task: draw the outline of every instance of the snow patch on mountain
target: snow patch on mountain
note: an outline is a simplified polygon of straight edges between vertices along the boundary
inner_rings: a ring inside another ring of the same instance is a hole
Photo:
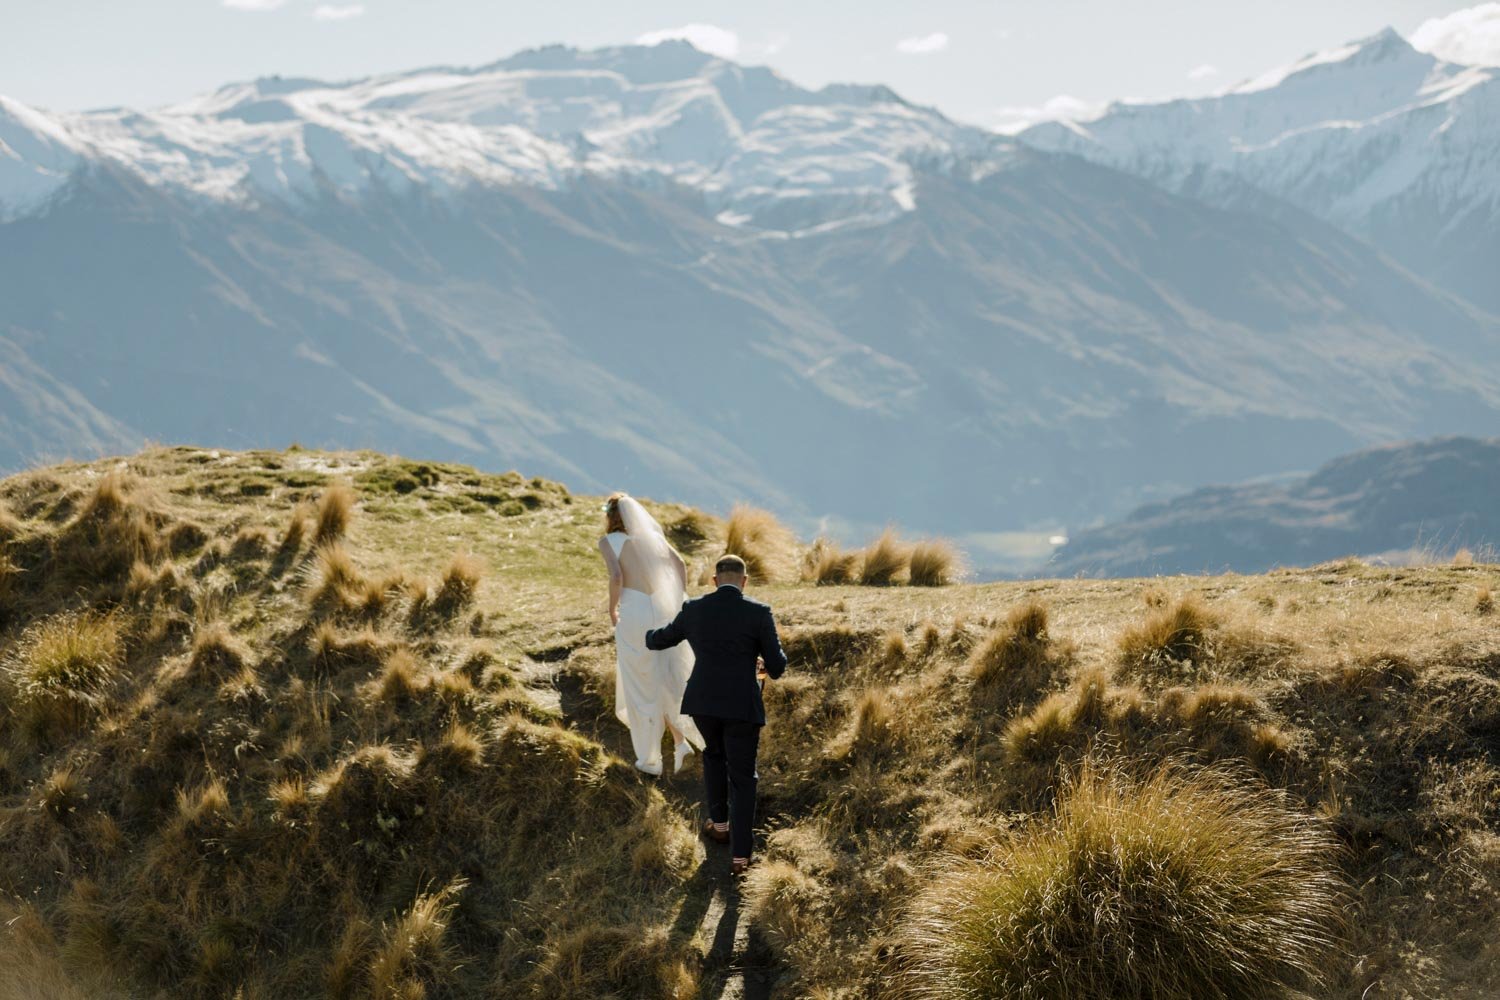
[[[1021,141],[1038,148],[1071,153],[1142,176],[1177,191],[1199,188],[1214,174],[1230,175],[1355,231],[1363,231],[1374,217],[1412,211],[1407,202],[1452,218],[1478,211],[1493,216],[1500,207],[1500,115],[1500,71],[1450,63],[1418,50],[1390,29],[1362,41],[1313,55],[1209,97],[1152,104],[1116,104],[1092,121],[1052,122],[1022,132]]]
[[[956,124],[933,110],[910,105],[886,88],[837,85],[810,92],[766,69],[736,65],[677,41],[583,52],[558,46],[532,50],[480,69],[433,68],[342,83],[274,78],[230,85],[187,102],[148,112],[120,110],[50,115],[7,101],[0,108],[0,211],[12,216],[36,210],[82,165],[98,161],[127,170],[149,182],[219,202],[271,199],[299,203],[323,197],[359,198],[375,190],[400,194],[419,188],[442,196],[469,187],[519,185],[556,189],[580,174],[663,178],[702,191],[713,213],[740,226],[785,231],[852,221],[882,221],[914,208],[911,157],[972,157],[1004,141],[982,130]]]

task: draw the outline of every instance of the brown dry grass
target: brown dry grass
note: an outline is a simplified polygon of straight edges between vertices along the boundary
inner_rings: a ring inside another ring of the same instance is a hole
[[[736,895],[724,880],[725,858],[696,839],[697,795],[693,780],[643,781],[629,765],[626,731],[613,720],[610,630],[603,614],[596,505],[539,480],[365,454],[231,453],[206,462],[195,449],[159,449],[133,458],[0,480],[0,503],[25,516],[4,551],[19,569],[0,629],[0,658],[17,663],[29,635],[60,614],[118,619],[120,657],[77,724],[41,734],[26,721],[8,671],[0,711],[0,884],[33,907],[54,938],[39,982],[75,982],[90,995],[271,997],[404,995],[717,996],[739,962],[767,966],[781,996],[879,997],[903,970],[931,960],[912,945],[913,905],[951,865],[984,861],[1054,830],[1059,791],[1090,754],[1125,760],[1134,774],[1174,760],[1181,769],[1236,767],[1321,820],[1345,853],[1333,867],[1353,886],[1348,943],[1323,956],[1324,996],[1488,996],[1500,991],[1500,771],[1490,759],[1500,715],[1500,642],[1476,595],[1500,584],[1495,566],[1382,568],[1351,562],[1261,576],[1135,581],[1031,581],[931,588],[761,586],[781,622],[792,668],[766,691],[759,868]],[[313,554],[306,538],[270,554],[256,526],[284,524],[335,481],[354,484],[362,511],[333,554]],[[116,541],[141,528],[142,549],[114,578],[91,578],[67,562],[84,536],[80,520],[106,471],[120,476],[88,515]],[[470,551],[487,569],[461,616],[431,614],[447,554]],[[1201,612],[1194,642],[1153,621],[1186,603]],[[1086,898],[1105,914],[1149,882],[1132,880]],[[731,956],[724,945],[748,924],[754,953]],[[1077,974],[1098,942],[1085,940],[1068,972]],[[190,552],[170,538],[206,537]],[[113,979],[96,992],[89,969]]]
[[[1148,997],[1166,1000],[1292,998],[1327,989],[1329,956],[1340,944],[1344,890],[1337,870],[1335,841],[1327,827],[1235,773],[1169,766],[1139,781],[1109,767],[1088,761],[1061,791],[1056,809],[979,860],[953,862],[918,899],[907,939],[909,996],[934,1000],[980,996],[1072,999],[1085,996]]]
[[[854,582],[857,575],[860,559],[859,553],[846,551],[830,539],[820,538],[813,543],[804,559],[803,580],[820,585],[844,585]]]
[[[863,549],[858,578],[860,583],[867,586],[887,586],[900,582],[901,575],[909,571],[911,547],[899,540],[894,531],[888,529]]]
[[[914,586],[946,586],[957,581],[963,573],[963,557],[951,543],[942,539],[925,539],[912,544],[908,562],[908,581]]]
[[[725,527],[724,553],[738,555],[745,560],[751,578],[758,582],[780,582],[793,578],[793,568],[797,561],[798,546],[794,535],[769,511],[738,504],[731,512]]]
[[[322,547],[337,541],[346,534],[354,512],[356,497],[352,489],[340,482],[328,487],[319,498],[315,512],[314,542]]]

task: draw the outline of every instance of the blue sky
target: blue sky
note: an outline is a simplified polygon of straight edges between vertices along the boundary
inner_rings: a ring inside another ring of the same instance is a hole
[[[990,124],[1011,120],[1062,95],[1088,103],[1117,98],[1153,99],[1206,93],[1302,56],[1392,26],[1403,33],[1500,57],[1500,3],[1470,6],[1441,0],[1053,0],[892,2],[888,0],[767,0],[739,3],[656,0],[184,0],[7,0],[0,30],[0,93],[43,108],[74,109],[116,105],[152,107],[211,89],[222,83],[276,73],[341,79],[435,64],[478,65],[535,45],[560,42],[589,48],[689,30],[694,38],[744,62],[770,65],[801,84],[818,85],[832,81],[880,82],[962,119]]]

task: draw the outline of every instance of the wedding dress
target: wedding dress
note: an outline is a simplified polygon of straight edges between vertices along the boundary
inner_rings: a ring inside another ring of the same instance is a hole
[[[616,685],[616,715],[630,730],[637,768],[654,775],[662,772],[661,740],[669,721],[685,737],[677,746],[677,768],[692,746],[701,749],[704,742],[691,718],[681,713],[682,696],[694,663],[692,651],[685,643],[666,651],[649,651],[645,645],[645,632],[668,624],[678,614],[685,596],[672,551],[658,523],[636,500],[624,496],[618,504],[626,530],[605,536],[624,573],[627,558],[631,582],[641,589],[622,587],[618,605],[619,621],[615,630],[617,658]]]

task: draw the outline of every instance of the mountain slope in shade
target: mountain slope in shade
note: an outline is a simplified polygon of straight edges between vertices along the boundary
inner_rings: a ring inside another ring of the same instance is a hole
[[[1389,29],[1366,40],[1313,56],[1213,97],[1152,104],[1116,104],[1093,121],[1045,123],[1023,132],[1022,140],[1039,148],[1069,152],[1134,173],[1174,190],[1222,204],[1234,200],[1245,182],[1375,242],[1407,265],[1494,311],[1500,302],[1500,148],[1500,69],[1454,65],[1419,51]]]
[[[332,198],[313,209],[223,207],[212,211],[123,171],[92,171],[47,213],[0,226],[0,287],[9,328],[39,369],[63,373],[112,424],[153,439],[233,446],[286,444],[369,446],[565,476],[584,489],[633,488],[720,506],[746,496],[808,520],[826,515],[867,528],[894,519],[914,529],[968,534],[1065,529],[1212,480],[1283,471],[1389,436],[1454,432],[1500,417],[1496,322],[1400,271],[1363,245],[1314,220],[1280,223],[1212,208],[1078,159],[1017,149],[1008,162],[913,174],[918,208],[883,227],[841,228],[795,240],[760,240],[708,217],[692,191],[652,191],[596,179],[555,193],[526,188],[468,192],[462,199],[385,198],[354,207]],[[27,441],[0,441],[0,463],[30,459]],[[897,474],[900,488],[871,488],[885,474]]]
[[[1480,552],[1500,549],[1500,440],[1454,437],[1368,449],[1330,462],[1309,476],[1291,480],[1202,489],[1171,501],[1144,506],[1118,522],[1077,534],[1047,565],[1049,575],[1135,576],[1230,571],[1255,574],[1276,566],[1309,565],[1351,555],[1405,557],[1414,551],[1446,556],[1464,547]]]

